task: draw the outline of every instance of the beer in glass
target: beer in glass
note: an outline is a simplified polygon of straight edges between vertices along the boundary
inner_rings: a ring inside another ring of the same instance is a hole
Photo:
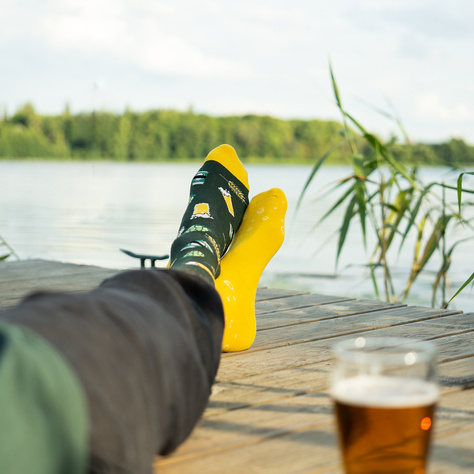
[[[435,350],[431,343],[398,338],[368,338],[360,337],[354,340],[346,341],[335,345],[335,366],[332,374],[331,395],[334,403],[345,470],[346,474],[381,474],[385,473],[402,474],[421,474],[425,472],[436,405],[439,393],[436,381]]]

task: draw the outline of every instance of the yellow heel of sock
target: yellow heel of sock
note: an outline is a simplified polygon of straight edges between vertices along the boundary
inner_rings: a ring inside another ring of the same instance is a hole
[[[283,191],[277,188],[273,188],[254,197],[247,208],[241,225],[233,241],[230,249],[221,261],[221,272],[216,281],[216,289],[219,293],[223,302],[225,318],[225,327],[222,346],[223,352],[230,352],[246,350],[252,345],[256,334],[255,299],[258,282],[267,264],[279,249],[284,239],[284,219],[287,207],[287,201]]]

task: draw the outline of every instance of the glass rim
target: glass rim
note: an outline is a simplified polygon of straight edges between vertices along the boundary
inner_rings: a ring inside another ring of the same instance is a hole
[[[347,362],[362,363],[368,363],[376,359],[381,362],[386,364],[397,363],[401,361],[405,364],[411,365],[417,363],[427,362],[434,359],[436,355],[436,347],[434,342],[402,337],[357,336],[334,344],[332,350],[337,359]]]

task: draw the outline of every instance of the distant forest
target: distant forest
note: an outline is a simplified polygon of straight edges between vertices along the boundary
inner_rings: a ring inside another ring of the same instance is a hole
[[[128,161],[150,160],[163,161],[203,158],[213,148],[225,142],[234,146],[242,159],[247,161],[293,163],[312,163],[341,141],[342,125],[334,121],[308,120],[284,120],[271,117],[254,115],[217,117],[173,110],[153,110],[139,113],[130,111],[120,114],[97,112],[71,114],[68,107],[61,115],[49,116],[37,114],[31,104],[26,104],[9,117],[6,112],[0,122],[0,158],[86,159],[100,159]],[[474,148],[460,139],[453,139],[448,142],[435,144],[419,143],[409,145],[394,143],[391,148],[398,158],[409,163],[437,165],[454,165],[474,163]],[[336,148],[329,161],[333,163],[345,163],[351,153],[343,148]],[[371,151],[362,147],[361,154]]]

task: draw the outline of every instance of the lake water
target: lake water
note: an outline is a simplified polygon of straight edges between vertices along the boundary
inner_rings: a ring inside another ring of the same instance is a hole
[[[176,235],[181,217],[187,203],[190,182],[199,164],[84,162],[0,161],[0,233],[23,259],[39,258],[116,268],[131,268],[137,263],[119,251],[122,247],[139,253],[168,254],[170,244]],[[286,239],[281,249],[267,267],[259,284],[266,286],[302,289],[318,293],[361,298],[374,298],[371,283],[361,266],[368,260],[357,227],[352,230],[336,272],[335,261],[337,238],[335,234],[341,222],[341,214],[334,215],[314,231],[313,225],[329,208],[331,200],[314,201],[320,188],[348,174],[348,168],[328,167],[321,170],[317,181],[311,186],[300,210],[295,214],[296,202],[311,170],[311,166],[248,165],[252,196],[271,187],[280,187],[286,193],[289,203],[286,224]],[[453,259],[451,277],[455,289],[474,271],[474,254],[472,241],[458,246]],[[412,246],[407,244],[394,262],[395,286],[399,292],[403,289],[412,256]],[[427,273],[412,289],[409,303],[430,306],[432,273]],[[468,311],[474,311],[474,292],[469,286],[456,300],[453,306]],[[422,171],[427,178],[446,179],[446,170],[434,168]],[[438,270],[438,261],[430,266],[430,272]]]

